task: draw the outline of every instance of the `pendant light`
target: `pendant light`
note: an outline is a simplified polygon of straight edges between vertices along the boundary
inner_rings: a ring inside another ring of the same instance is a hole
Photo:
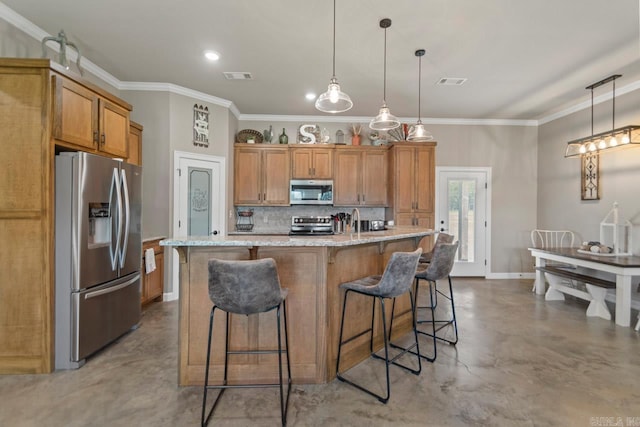
[[[432,141],[433,137],[431,133],[427,131],[425,127],[422,123],[420,114],[421,100],[421,62],[422,58],[425,54],[425,49],[420,49],[415,51],[415,56],[419,57],[419,67],[418,92],[419,96],[418,109],[418,119],[416,124],[410,127],[407,139],[409,141],[417,142],[421,142]]]
[[[353,104],[350,98],[346,93],[342,92],[337,80],[335,73],[335,36],[336,6],[336,1],[334,0],[333,11],[333,73],[327,92],[320,95],[316,101],[315,106],[319,111],[330,113],[338,113],[346,111],[352,108]]]
[[[399,127],[400,123],[396,117],[391,114],[389,109],[386,104],[386,31],[391,25],[391,19],[385,18],[379,22],[380,27],[384,29],[385,33],[384,42],[384,67],[383,90],[383,104],[377,116],[371,120],[369,127],[374,130],[390,130]]]

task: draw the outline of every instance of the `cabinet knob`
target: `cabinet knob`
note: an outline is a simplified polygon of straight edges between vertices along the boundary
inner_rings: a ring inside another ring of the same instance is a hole
[[[217,232],[219,231],[215,230],[211,232],[211,235],[216,235],[219,233]]]
[[[104,145],[106,140],[106,137],[104,133],[102,133],[101,140],[101,144]]]

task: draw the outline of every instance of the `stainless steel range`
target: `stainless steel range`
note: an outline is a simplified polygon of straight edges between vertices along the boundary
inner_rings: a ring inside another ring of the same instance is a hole
[[[291,220],[291,229],[288,235],[330,235],[334,234],[333,221],[331,216],[293,216]]]

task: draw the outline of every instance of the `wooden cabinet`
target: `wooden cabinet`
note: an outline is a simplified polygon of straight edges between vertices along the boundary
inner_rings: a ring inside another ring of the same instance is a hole
[[[397,142],[392,147],[390,151],[390,204],[386,211],[386,219],[395,221],[398,226],[417,226],[425,228],[434,228],[435,168],[435,142],[419,143]],[[423,250],[429,250],[431,239],[423,239]]]
[[[30,373],[50,373],[54,368],[54,329],[55,272],[54,251],[54,159],[56,148],[95,151],[93,131],[99,125],[92,122],[100,119],[100,101],[118,106],[126,117],[114,118],[108,113],[103,114],[103,129],[113,129],[123,124],[128,134],[128,104],[74,75],[47,59],[25,59],[1,58],[0,63],[0,144],[3,154],[0,158],[0,243],[0,271],[6,279],[0,281],[0,374]]]
[[[106,154],[113,157],[128,158],[129,114],[131,108],[129,104],[104,97],[91,88],[60,75],[54,75],[53,80],[53,130],[52,134],[57,144],[84,151],[93,151]]]
[[[388,197],[388,147],[336,147],[334,158],[334,206],[356,206],[383,207],[387,205]]]
[[[319,147],[290,147],[291,159],[291,179],[333,179],[333,146],[330,147],[323,146]]]
[[[130,121],[129,136],[129,153],[128,157],[127,162],[135,165],[142,166],[142,135],[143,129],[142,125],[132,121]]]
[[[250,146],[246,144],[236,144],[234,151],[234,204],[245,206],[263,205],[272,206],[289,206],[289,201],[290,161],[289,148],[275,145],[266,145]]]
[[[143,242],[142,277],[141,303],[144,304],[154,301],[162,300],[164,285],[163,287],[164,269],[164,248],[158,244],[163,238],[156,239]],[[153,249],[156,269],[148,273],[146,267],[146,257],[148,253],[147,249]]]

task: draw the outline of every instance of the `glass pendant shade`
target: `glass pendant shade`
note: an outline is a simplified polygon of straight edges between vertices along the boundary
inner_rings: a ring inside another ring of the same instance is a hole
[[[327,91],[319,96],[315,103],[315,108],[321,112],[334,113],[338,113],[346,111],[352,108],[353,104],[350,98],[346,93],[342,92],[337,80],[335,73],[335,34],[336,12],[336,1],[334,0],[333,5],[333,74]]]
[[[400,122],[390,111],[386,104],[383,104],[379,111],[378,115],[371,120],[369,127],[374,130],[390,130],[396,128],[400,126]]]
[[[411,126],[408,133],[407,141],[418,142],[424,142],[431,141],[434,139],[432,134],[427,130],[420,120],[418,120],[417,124]]]
[[[348,95],[342,91],[335,77],[334,76],[331,80],[327,91],[319,96],[316,101],[315,106],[319,111],[330,113],[338,113],[346,111],[352,108],[353,103]]]
[[[386,31],[391,25],[391,19],[385,18],[379,22],[379,26],[385,30],[384,43],[384,57],[383,92],[383,104],[379,111],[378,115],[371,120],[369,127],[373,130],[382,130],[382,131],[394,129],[400,126],[400,122],[390,111],[386,104]]]

